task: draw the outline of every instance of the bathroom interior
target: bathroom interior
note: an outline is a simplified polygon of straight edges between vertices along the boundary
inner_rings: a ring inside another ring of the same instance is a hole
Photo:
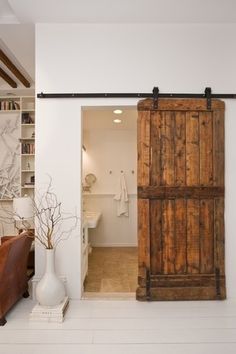
[[[109,296],[113,294],[134,296],[137,286],[138,263],[137,242],[137,111],[135,107],[96,107],[83,110],[82,120],[83,128],[83,147],[82,151],[83,171],[82,177],[83,183],[83,226],[82,249],[82,278],[84,295],[90,296],[106,294]]]

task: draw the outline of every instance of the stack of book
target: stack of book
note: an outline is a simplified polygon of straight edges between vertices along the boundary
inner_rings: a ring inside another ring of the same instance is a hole
[[[22,114],[22,124],[32,124],[34,123],[34,119],[31,117],[29,113],[25,112],[23,113]]]
[[[35,144],[33,143],[22,143],[22,154],[34,154],[35,152]]]
[[[20,108],[20,104],[18,102],[11,100],[1,100],[0,103],[0,110],[19,110]]]

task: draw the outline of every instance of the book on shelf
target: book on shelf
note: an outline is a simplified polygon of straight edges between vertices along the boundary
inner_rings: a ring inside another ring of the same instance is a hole
[[[22,143],[22,154],[34,154],[35,152],[35,144],[33,143]]]
[[[22,115],[22,124],[34,124],[34,120],[31,115],[27,112],[23,112]]]
[[[20,110],[20,106],[19,102],[17,102],[13,100],[1,100],[0,103],[0,110]]]

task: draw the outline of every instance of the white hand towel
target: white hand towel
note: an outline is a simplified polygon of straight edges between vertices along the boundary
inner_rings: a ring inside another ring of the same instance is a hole
[[[124,173],[121,173],[119,180],[117,193],[116,194],[114,198],[117,202],[117,216],[121,216],[123,215],[128,217],[129,216],[128,211],[128,195],[125,178]]]

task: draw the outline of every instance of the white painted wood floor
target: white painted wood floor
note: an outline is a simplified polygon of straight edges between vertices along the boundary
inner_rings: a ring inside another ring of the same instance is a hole
[[[34,304],[32,300],[22,299],[9,313],[7,317],[8,322],[4,327],[0,327],[0,354],[56,354],[72,354],[76,353],[89,354],[107,353],[112,354],[205,354],[213,353],[218,354],[236,354],[236,301],[229,300],[220,302],[161,302],[141,303],[134,300],[114,301],[94,300],[71,301],[63,324],[32,322],[28,320],[29,313]]]

